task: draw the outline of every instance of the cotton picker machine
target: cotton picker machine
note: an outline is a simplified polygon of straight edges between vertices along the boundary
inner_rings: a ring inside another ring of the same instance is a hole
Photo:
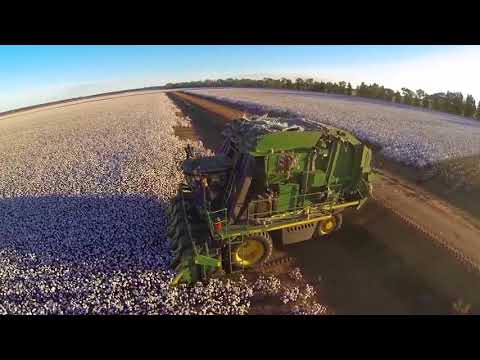
[[[359,209],[371,195],[372,189],[370,181],[371,150],[351,134],[334,128],[324,128],[314,131],[306,131],[301,127],[290,127],[278,119],[262,117],[240,118],[228,124],[223,133],[225,139],[220,151],[214,156],[194,158],[188,155],[182,166],[187,182],[179,186],[179,190],[168,211],[169,221],[168,233],[173,251],[172,267],[177,271],[171,285],[185,283],[189,284],[204,280],[216,273],[230,273],[258,267],[267,262],[272,254],[273,245],[272,238],[284,245],[330,235],[342,226],[342,211],[352,207]]]

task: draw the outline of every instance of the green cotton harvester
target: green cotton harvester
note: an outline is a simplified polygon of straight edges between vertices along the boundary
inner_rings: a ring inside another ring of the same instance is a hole
[[[205,280],[216,273],[229,273],[259,267],[270,259],[273,247],[272,237],[284,245],[330,235],[341,228],[343,211],[348,208],[359,208],[372,196],[371,175],[372,151],[349,132],[329,127],[323,127],[319,130],[307,131],[298,126],[289,126],[281,120],[264,117],[240,118],[229,123],[223,132],[224,142],[219,152],[214,156],[194,158],[188,153],[182,167],[187,182],[181,185],[167,212],[169,219],[168,235],[173,252],[172,267],[177,271],[171,285],[182,283],[189,284]]]

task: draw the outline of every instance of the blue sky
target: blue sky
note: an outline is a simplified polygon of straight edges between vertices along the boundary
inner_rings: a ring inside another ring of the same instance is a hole
[[[422,88],[428,92],[448,90],[470,93],[480,100],[480,46],[234,46],[0,46],[0,111],[66,98],[124,89],[164,84],[168,82],[230,77],[299,77],[312,77],[319,80],[350,81],[355,85],[362,81],[379,83],[397,89],[405,86],[413,89]]]

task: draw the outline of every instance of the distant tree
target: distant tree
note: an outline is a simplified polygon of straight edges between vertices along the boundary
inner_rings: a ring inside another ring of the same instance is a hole
[[[384,99],[388,101],[393,101],[395,94],[395,93],[392,89],[386,88],[384,91],[385,96]]]
[[[401,89],[403,93],[402,95],[403,95],[404,104],[410,105],[413,103],[414,95],[413,91],[405,87]]]
[[[380,86],[378,92],[378,98],[383,99],[381,100],[386,100],[387,97],[386,92],[386,88],[385,90],[384,86]]]
[[[453,114],[462,115],[463,113],[463,94],[460,92],[453,92],[447,91],[446,98],[446,111]]]
[[[416,94],[419,99],[422,100],[423,100],[423,99],[426,95],[425,91],[421,89],[417,89],[419,90],[416,90]]]
[[[347,95],[351,96],[352,94],[352,86],[350,82],[349,82],[347,86],[346,92],[346,96]]]
[[[291,80],[286,78],[282,78],[281,80],[282,88],[289,89],[291,89],[293,87],[292,82]]]
[[[374,83],[374,84],[368,86],[368,96],[372,98],[380,98],[381,96],[381,91],[378,84]]]
[[[301,78],[297,78],[295,82],[295,88],[298,90],[303,90],[305,85],[304,80]]]
[[[424,101],[426,94],[424,90],[420,89],[418,89],[417,91],[416,89],[416,93],[415,104],[416,106],[420,106],[425,107]]]
[[[430,108],[430,96],[426,95],[423,98],[422,103],[422,107],[428,109]]]
[[[310,78],[305,80],[304,85],[306,90],[311,90],[313,88],[314,80],[315,79]]]
[[[365,96],[372,98],[374,98],[376,97],[377,89],[377,84],[373,83],[375,84],[371,84],[366,87],[366,92]]]
[[[261,87],[273,88],[274,80],[270,78],[263,78],[263,84],[260,85],[264,85]]]
[[[471,117],[475,114],[476,110],[476,104],[475,100],[472,95],[468,94],[466,98],[463,111],[463,115],[467,117]]]
[[[480,101],[479,101],[476,113],[476,119],[480,120]]]
[[[366,96],[367,94],[367,88],[365,83],[363,82],[358,86],[357,87],[357,95],[360,96]]]
[[[396,91],[398,92],[395,92],[394,97],[395,100],[393,100],[397,103],[401,103],[402,101],[402,97],[400,93],[401,92]]]
[[[416,106],[420,106],[421,101],[416,94],[414,94],[412,100],[412,105]]]
[[[335,93],[335,84],[331,82],[327,82],[325,85],[325,91],[328,93]]]
[[[311,91],[316,91],[316,92],[320,91],[319,88],[320,83],[316,81],[315,80],[311,86]]]
[[[444,101],[445,94],[443,93],[436,93],[432,95],[431,94],[432,105],[432,109],[438,111],[443,111],[445,100]]]
[[[384,100],[386,100],[386,90],[384,86],[379,86],[377,92],[377,98]]]
[[[338,84],[338,93],[342,94],[346,94],[347,92],[347,83],[344,81],[340,81]]]

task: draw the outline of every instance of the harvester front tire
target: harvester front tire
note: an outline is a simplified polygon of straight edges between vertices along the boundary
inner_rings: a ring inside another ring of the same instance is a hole
[[[316,232],[317,237],[324,237],[328,236],[341,229],[343,222],[343,218],[342,213],[337,213],[332,216],[332,218],[319,222],[317,227]]]
[[[268,261],[272,255],[273,247],[273,242],[271,236],[267,231],[262,233],[245,236],[243,243],[232,246],[231,259],[232,263],[232,267],[234,270],[249,269],[254,269],[259,267]]]

